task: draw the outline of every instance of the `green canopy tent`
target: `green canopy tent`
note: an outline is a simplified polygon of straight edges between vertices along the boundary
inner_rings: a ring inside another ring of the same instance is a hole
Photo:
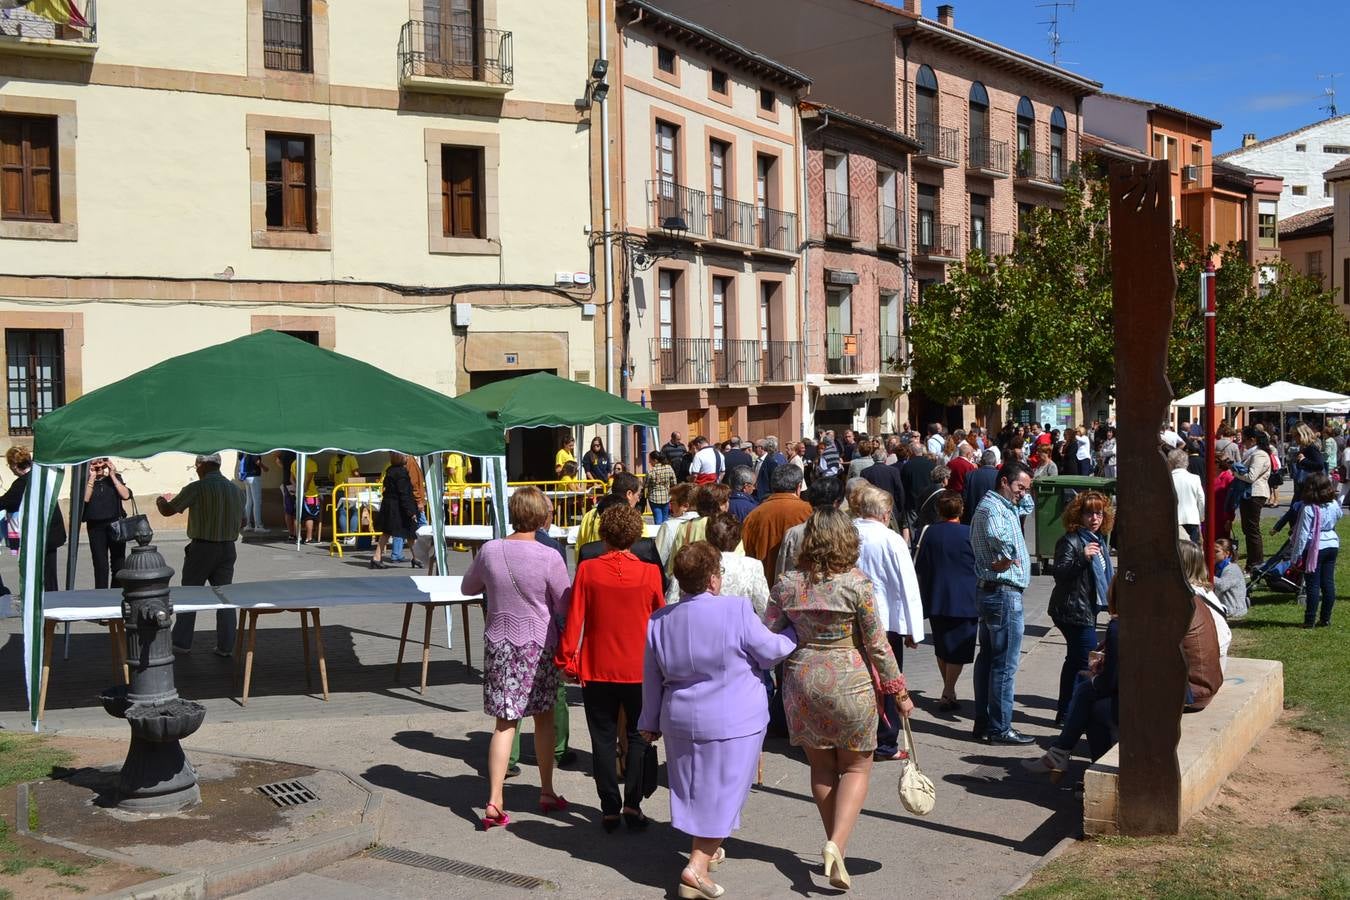
[[[655,427],[659,426],[659,413],[596,388],[548,373],[538,372],[489,384],[461,395],[457,399],[488,414],[504,429],[523,427],[564,427],[617,424]],[[504,467],[497,479],[505,485]]]
[[[34,466],[23,508],[20,569],[24,607],[25,669],[30,695],[30,713],[35,727],[42,652],[44,542],[67,465],[81,465],[96,457],[146,458],[165,452],[207,454],[225,450],[262,454],[285,448],[300,454],[299,473],[306,455],[331,449],[356,454],[394,449],[422,457],[429,496],[441,497],[443,474],[438,456],[449,451],[490,458],[502,454],[501,427],[481,412],[447,396],[395,376],[379,368],[274,331],[265,331],[169,359],[86,395],[36,421],[34,428]],[[437,558],[444,572],[443,511],[439,503],[429,504]]]

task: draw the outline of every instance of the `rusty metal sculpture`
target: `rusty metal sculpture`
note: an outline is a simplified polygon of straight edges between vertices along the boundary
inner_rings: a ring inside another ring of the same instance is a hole
[[[1112,165],[1109,172],[1119,448],[1118,504],[1122,535],[1117,593],[1121,633],[1118,811],[1120,832],[1132,835],[1177,833],[1180,826],[1181,778],[1176,754],[1188,671],[1180,648],[1193,611],[1177,551],[1176,503],[1166,462],[1159,450],[1159,426],[1166,418],[1173,395],[1166,375],[1168,342],[1173,320],[1176,283],[1172,254],[1170,177],[1166,161]]]

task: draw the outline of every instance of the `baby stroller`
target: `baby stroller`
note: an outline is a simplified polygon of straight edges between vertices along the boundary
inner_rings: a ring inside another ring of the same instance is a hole
[[[1266,589],[1279,593],[1298,594],[1302,578],[1301,568],[1291,568],[1293,563],[1292,554],[1292,538],[1284,542],[1279,549],[1262,563],[1253,569],[1247,578],[1247,587],[1249,595],[1254,585],[1261,584]]]

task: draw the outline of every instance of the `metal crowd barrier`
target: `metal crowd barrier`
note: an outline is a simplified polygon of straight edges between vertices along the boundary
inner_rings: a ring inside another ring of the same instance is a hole
[[[377,539],[379,532],[374,528],[373,521],[380,502],[382,486],[374,483],[354,482],[335,486],[330,502],[332,528],[328,554],[343,557],[343,540],[364,537]],[[339,529],[339,509],[346,509],[346,529]]]

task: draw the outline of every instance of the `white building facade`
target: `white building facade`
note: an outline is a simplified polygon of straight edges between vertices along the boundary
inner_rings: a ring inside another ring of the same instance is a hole
[[[1280,216],[1285,217],[1332,205],[1332,187],[1323,177],[1325,172],[1350,157],[1350,113],[1305,126],[1266,140],[1257,140],[1254,134],[1245,134],[1242,147],[1216,156],[1215,159],[1283,178],[1284,186],[1279,201]]]

